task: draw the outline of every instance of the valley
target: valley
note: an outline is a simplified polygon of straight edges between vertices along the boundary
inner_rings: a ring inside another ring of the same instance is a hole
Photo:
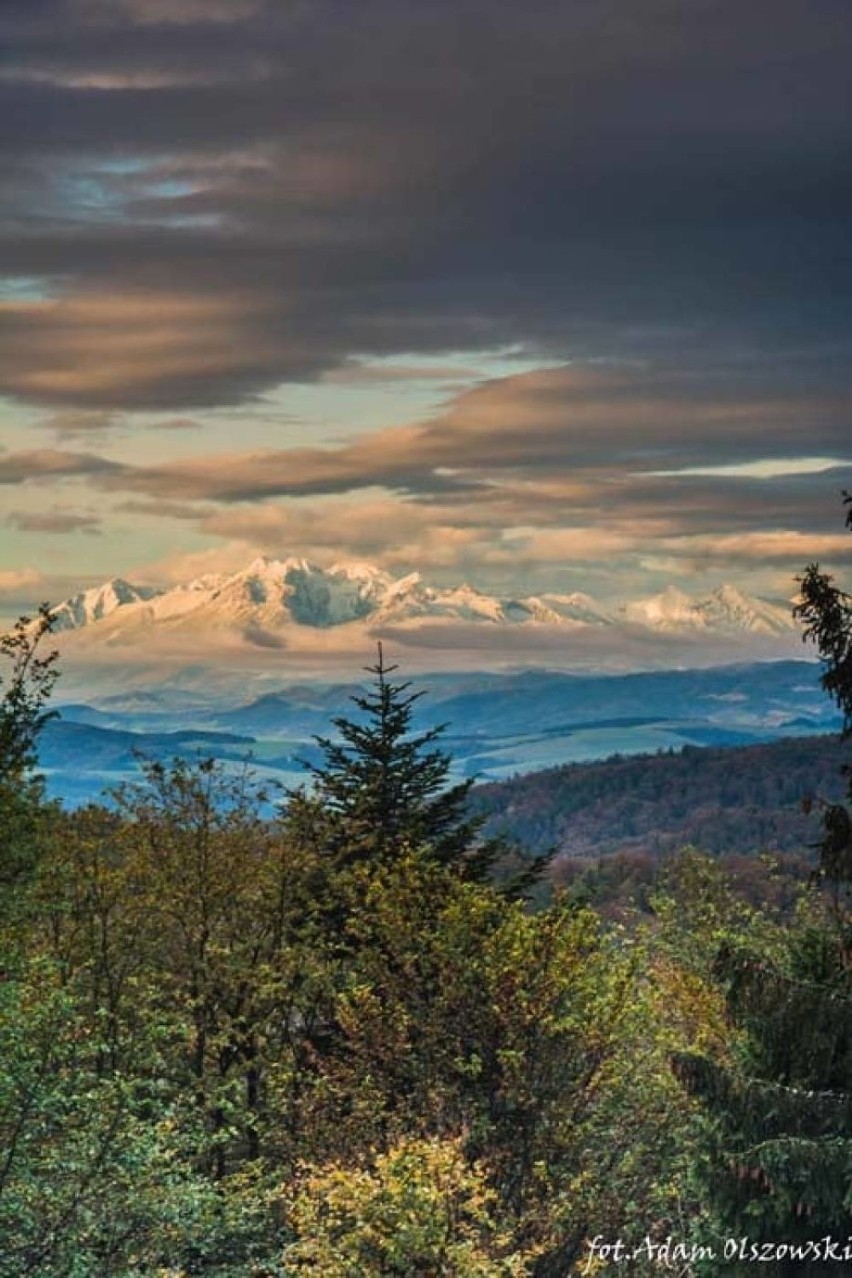
[[[424,693],[416,706],[415,723],[418,732],[443,725],[442,747],[453,759],[453,776],[491,782],[564,764],[588,762],[614,756],[677,752],[686,747],[737,746],[830,733],[839,727],[839,718],[819,687],[817,665],[799,660],[677,671],[648,671],[617,675],[568,674],[558,671],[534,670],[506,673],[438,673],[413,679],[413,686]],[[104,789],[138,777],[138,756],[157,758],[213,756],[235,769],[249,765],[265,780],[296,787],[307,780],[304,762],[316,760],[315,736],[333,734],[332,719],[352,710],[349,699],[361,684],[319,682],[283,683],[275,690],[254,694],[250,684],[241,697],[231,682],[217,683],[216,672],[197,668],[172,680],[94,697],[84,702],[57,697],[60,716],[45,726],[39,757],[50,793],[74,805],[97,799]]]

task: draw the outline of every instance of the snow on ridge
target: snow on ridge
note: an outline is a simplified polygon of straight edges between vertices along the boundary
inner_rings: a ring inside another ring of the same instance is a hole
[[[121,608],[147,601],[158,596],[161,592],[149,587],[135,586],[120,577],[114,577],[99,586],[83,591],[64,601],[52,610],[54,629],[58,632],[89,626],[107,618]]]
[[[660,630],[703,627],[704,622],[702,617],[696,610],[696,601],[676,586],[669,585],[661,593],[626,603],[619,610],[627,621]]]
[[[628,622],[661,631],[705,630],[715,632],[781,635],[794,630],[796,626],[790,611],[769,601],[748,596],[732,585],[722,584],[704,598],[694,598],[671,584],[658,594],[623,605],[619,611]]]
[[[565,620],[580,624],[597,624],[610,625],[614,622],[611,610],[606,608],[591,596],[583,592],[576,591],[566,594],[554,592],[547,592],[527,600],[528,603],[540,604],[543,608]]]
[[[206,635],[229,632],[238,637],[260,629],[265,633],[329,630],[348,625],[416,625],[430,622],[508,626],[548,626],[570,630],[621,627],[671,634],[783,636],[796,628],[786,607],[746,595],[733,585],[722,585],[705,597],[692,597],[672,584],[657,594],[609,608],[583,592],[497,597],[466,583],[451,587],[429,586],[417,571],[398,577],[364,561],[343,561],[326,568],[296,556],[280,559],[260,555],[239,572],[223,574],[210,573],[165,590],[136,586],[118,577],[65,601],[53,609],[59,631],[92,629],[101,636],[108,621],[110,638],[157,628],[196,634],[201,645]]]
[[[780,634],[794,627],[789,610],[765,600],[747,597],[736,587],[725,584],[713,591],[708,599],[701,602],[698,607],[709,622],[719,625],[750,630],[756,633]]]

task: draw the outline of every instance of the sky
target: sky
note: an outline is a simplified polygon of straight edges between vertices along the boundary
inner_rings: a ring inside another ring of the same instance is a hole
[[[849,581],[852,538],[843,528],[842,489],[852,487],[852,102],[852,7],[844,0],[315,0],[7,0],[0,9],[0,616],[61,598],[116,574],[158,586],[244,566],[257,554],[371,562],[446,584],[466,580],[491,591],[585,590],[605,600],[649,594],[670,582],[696,593],[728,580],[751,592],[786,599],[812,559]]]

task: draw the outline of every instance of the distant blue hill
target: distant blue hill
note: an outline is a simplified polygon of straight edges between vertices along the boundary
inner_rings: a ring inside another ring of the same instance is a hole
[[[494,780],[555,765],[625,755],[664,753],[695,745],[738,745],[837,731],[841,720],[819,686],[819,668],[811,662],[784,661],[696,670],[589,676],[540,671],[428,676],[415,680],[412,689],[425,691],[415,708],[415,731],[446,725],[442,746],[453,757],[455,774]],[[190,702],[180,688],[174,689],[173,709],[167,684],[145,693],[61,706],[61,719],[49,722],[41,740],[40,759],[51,793],[72,805],[99,797],[102,788],[139,777],[139,755],[153,759],[214,757],[236,768],[249,758],[260,775],[294,785],[305,781],[304,759],[318,759],[314,736],[334,735],[333,718],[358,716],[350,701],[355,685],[303,684],[239,703],[195,694]]]
[[[175,758],[209,757],[242,762],[249,755],[253,742],[252,737],[197,729],[187,729],[164,733],[137,732],[97,726],[90,723],[72,721],[64,717],[70,710],[65,707],[62,718],[49,720],[39,738],[39,766],[46,778],[49,793],[73,805],[98,799],[105,788],[124,781],[139,779],[141,758],[165,762]]]

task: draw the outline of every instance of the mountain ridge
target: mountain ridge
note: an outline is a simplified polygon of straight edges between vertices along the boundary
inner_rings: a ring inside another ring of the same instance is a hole
[[[785,636],[796,631],[789,607],[750,595],[725,582],[707,595],[692,596],[672,585],[656,594],[610,607],[582,592],[542,592],[526,596],[489,594],[468,583],[448,587],[429,585],[417,571],[397,577],[365,561],[342,562],[325,569],[299,556],[279,559],[260,556],[235,573],[209,573],[165,589],[136,585],[119,576],[61,602],[53,608],[56,632],[90,632],[93,640],[119,641],[158,632],[212,635],[228,633],[262,645],[314,632],[390,625],[413,628],[424,624],[551,628],[568,632],[608,628],[663,635],[682,634]]]
[[[442,745],[452,759],[454,776],[494,781],[561,765],[620,755],[667,753],[688,746],[736,746],[792,736],[800,739],[838,730],[840,719],[819,686],[819,669],[814,663],[781,661],[708,669],[591,675],[537,670],[507,674],[434,674],[416,682],[425,695],[416,706],[416,732],[445,727]],[[263,779],[297,787],[307,780],[300,760],[315,758],[315,737],[333,733],[335,717],[354,713],[350,698],[363,692],[363,683],[287,682],[259,694],[247,679],[224,692],[208,679],[189,692],[181,676],[145,692],[128,683],[123,696],[103,691],[87,704],[66,698],[56,704],[62,718],[47,725],[40,746],[40,764],[47,773],[51,793],[62,798],[93,799],[103,787],[138,778],[137,751],[165,760],[177,753],[190,758],[210,754],[239,769],[247,758]]]

